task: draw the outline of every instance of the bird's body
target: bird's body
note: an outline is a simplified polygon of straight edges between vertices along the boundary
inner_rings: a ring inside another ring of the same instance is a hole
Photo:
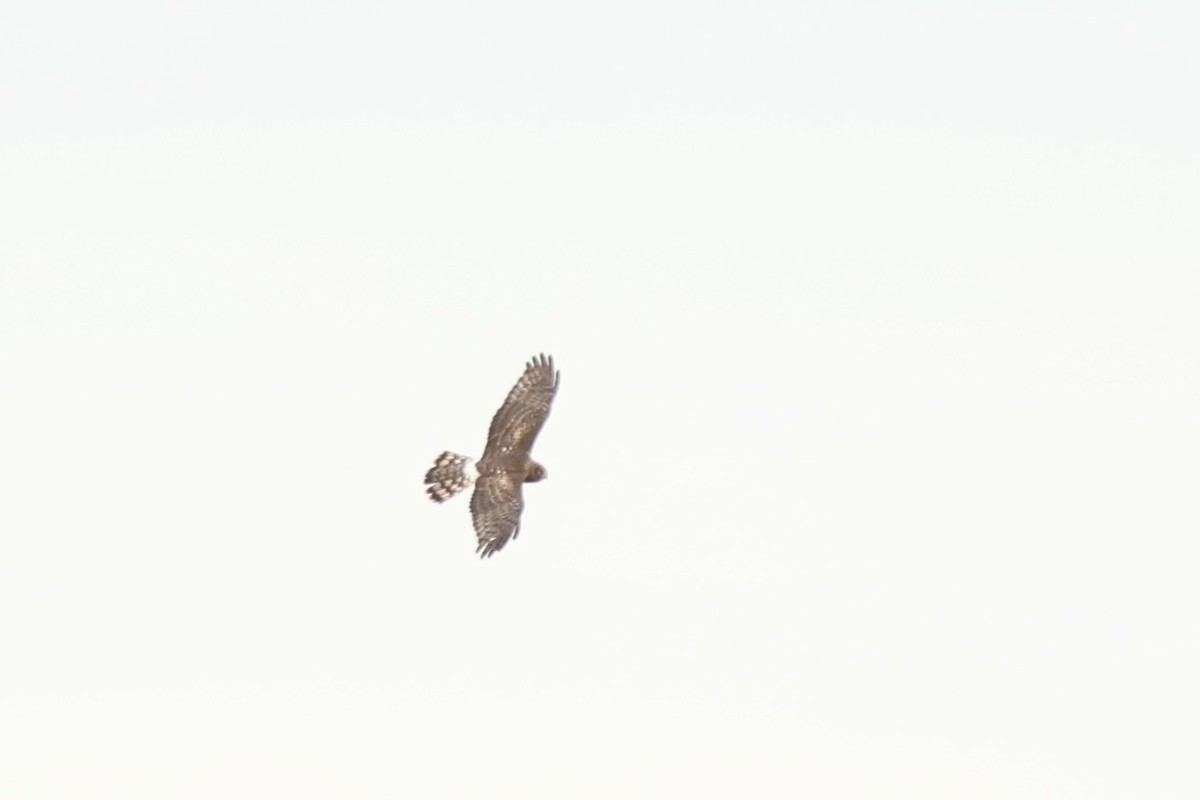
[[[527,363],[525,371],[492,419],[484,454],[478,461],[449,451],[442,452],[426,474],[427,494],[439,504],[474,484],[470,506],[481,557],[489,557],[518,535],[520,528],[520,515],[523,508],[522,484],[540,481],[546,477],[546,470],[529,455],[532,445],[547,417],[558,386],[558,376],[551,359],[542,354]]]

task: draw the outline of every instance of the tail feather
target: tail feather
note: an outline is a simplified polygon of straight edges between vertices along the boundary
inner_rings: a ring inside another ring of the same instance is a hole
[[[468,457],[445,450],[435,460],[434,466],[428,470],[425,477],[426,491],[433,501],[440,503],[445,501],[472,485],[478,476],[474,460]]]

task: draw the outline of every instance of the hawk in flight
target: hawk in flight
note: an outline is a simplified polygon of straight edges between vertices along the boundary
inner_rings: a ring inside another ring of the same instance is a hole
[[[469,457],[446,451],[439,455],[425,477],[426,491],[433,501],[441,503],[474,484],[470,507],[481,557],[490,557],[519,533],[522,508],[522,483],[540,481],[546,477],[546,470],[531,458],[530,453],[533,443],[549,414],[551,404],[558,387],[559,374],[554,369],[552,359],[542,354],[527,363],[525,371],[492,419],[483,455],[477,462]]]

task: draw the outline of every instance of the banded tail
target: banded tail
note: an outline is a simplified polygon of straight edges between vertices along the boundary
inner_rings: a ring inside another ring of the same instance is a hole
[[[469,457],[447,451],[443,451],[435,460],[434,466],[427,471],[424,482],[429,485],[426,491],[432,500],[439,503],[444,502],[473,484],[479,475],[474,460]]]

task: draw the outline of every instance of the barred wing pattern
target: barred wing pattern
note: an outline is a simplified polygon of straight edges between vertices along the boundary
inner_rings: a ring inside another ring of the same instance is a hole
[[[552,359],[542,354],[527,363],[525,372],[511,390],[504,403],[493,417],[489,430],[487,447],[483,459],[495,458],[510,454],[522,454],[527,456],[541,428],[548,417],[551,403],[557,390],[558,374],[554,369]]]
[[[490,557],[518,534],[523,503],[521,482],[541,480],[545,471],[530,458],[530,450],[550,411],[550,406],[557,388],[558,377],[551,358],[542,354],[527,363],[525,371],[494,416],[489,429],[488,442],[479,465],[480,474],[471,501],[472,517],[481,557]]]
[[[482,557],[489,557],[504,547],[510,538],[516,538],[520,528],[520,515],[523,508],[522,487],[522,476],[502,472],[480,478],[471,497],[470,507],[478,544],[476,552]]]

